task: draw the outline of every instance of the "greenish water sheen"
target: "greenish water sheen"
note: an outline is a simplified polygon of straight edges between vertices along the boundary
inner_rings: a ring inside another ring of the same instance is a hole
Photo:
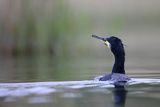
[[[58,62],[62,65],[55,65],[51,60],[53,59],[45,57],[40,59],[36,58],[36,59],[33,58],[27,59],[28,58],[12,59],[5,60],[1,59],[1,72],[3,72],[0,76],[1,77],[0,90],[0,103],[1,107],[19,107],[17,106],[26,107],[51,107],[55,106],[60,107],[118,107],[154,107],[159,107],[160,91],[160,75],[157,69],[150,70],[148,69],[139,69],[142,68],[149,68],[152,66],[147,66],[147,63],[143,63],[140,68],[137,64],[130,67],[129,62],[126,65],[126,71],[128,76],[132,78],[126,85],[124,88],[119,88],[115,87],[111,81],[103,82],[93,80],[94,77],[101,75],[106,73],[106,69],[110,71],[112,66],[113,65],[109,64],[111,59],[105,60],[99,60],[89,59],[82,58],[78,60],[67,60],[62,62]],[[150,63],[153,61],[151,59]]]

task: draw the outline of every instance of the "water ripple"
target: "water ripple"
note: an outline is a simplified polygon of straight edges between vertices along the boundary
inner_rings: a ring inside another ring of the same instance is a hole
[[[31,95],[33,94],[38,95],[46,95],[51,93],[55,93],[62,92],[65,90],[70,89],[74,89],[91,88],[95,87],[104,88],[110,88],[114,87],[113,82],[111,81],[101,81],[89,80],[86,80],[82,81],[71,81],[53,82],[41,82],[23,83],[0,83],[0,97],[4,97],[8,96],[15,97],[19,97]],[[160,79],[156,79],[138,78],[132,78],[127,84],[128,87],[133,85],[142,84],[146,84],[151,85],[160,84]],[[61,96],[65,97],[76,97],[72,95],[74,94],[68,93]]]

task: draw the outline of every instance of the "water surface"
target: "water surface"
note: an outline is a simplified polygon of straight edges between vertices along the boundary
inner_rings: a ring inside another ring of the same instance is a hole
[[[160,79],[138,78],[133,78],[124,86],[126,87],[116,87],[114,86],[112,81],[98,81],[94,80],[74,81],[70,81],[48,82],[38,82],[16,83],[0,83],[0,103],[2,107],[6,107],[6,106],[10,107],[24,106],[22,107],[29,106],[33,107],[38,106],[44,106],[48,107],[53,106],[64,107],[62,106],[73,107],[82,107],[82,106],[86,107],[90,106],[95,107],[135,107],[143,106],[148,107],[153,107],[153,103],[155,107],[159,107],[160,91]]]

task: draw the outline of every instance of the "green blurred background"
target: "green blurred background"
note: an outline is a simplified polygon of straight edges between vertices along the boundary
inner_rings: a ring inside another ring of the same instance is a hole
[[[36,81],[55,81],[74,80],[93,79],[94,77],[111,71],[113,62],[113,57],[109,49],[108,49],[100,42],[92,38],[91,35],[94,34],[102,36],[113,35],[120,37],[126,46],[126,70],[129,75],[135,77],[148,75],[154,77],[160,75],[160,47],[160,1],[156,0],[93,0],[22,0],[0,0],[0,74],[0,82],[13,82]]]

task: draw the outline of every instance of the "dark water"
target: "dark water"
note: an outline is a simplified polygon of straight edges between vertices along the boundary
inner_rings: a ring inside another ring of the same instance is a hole
[[[34,107],[48,107],[53,106],[64,107],[91,107],[89,106],[96,107],[138,107],[142,106],[149,107],[153,107],[153,103],[155,107],[159,107],[160,102],[160,79],[156,79],[132,78],[126,85],[125,87],[115,87],[111,81],[106,82],[102,82],[94,80],[76,81],[72,81],[50,82],[41,82],[19,83],[1,83],[0,86],[0,103],[2,107],[14,107],[21,106],[25,107],[29,106]]]

